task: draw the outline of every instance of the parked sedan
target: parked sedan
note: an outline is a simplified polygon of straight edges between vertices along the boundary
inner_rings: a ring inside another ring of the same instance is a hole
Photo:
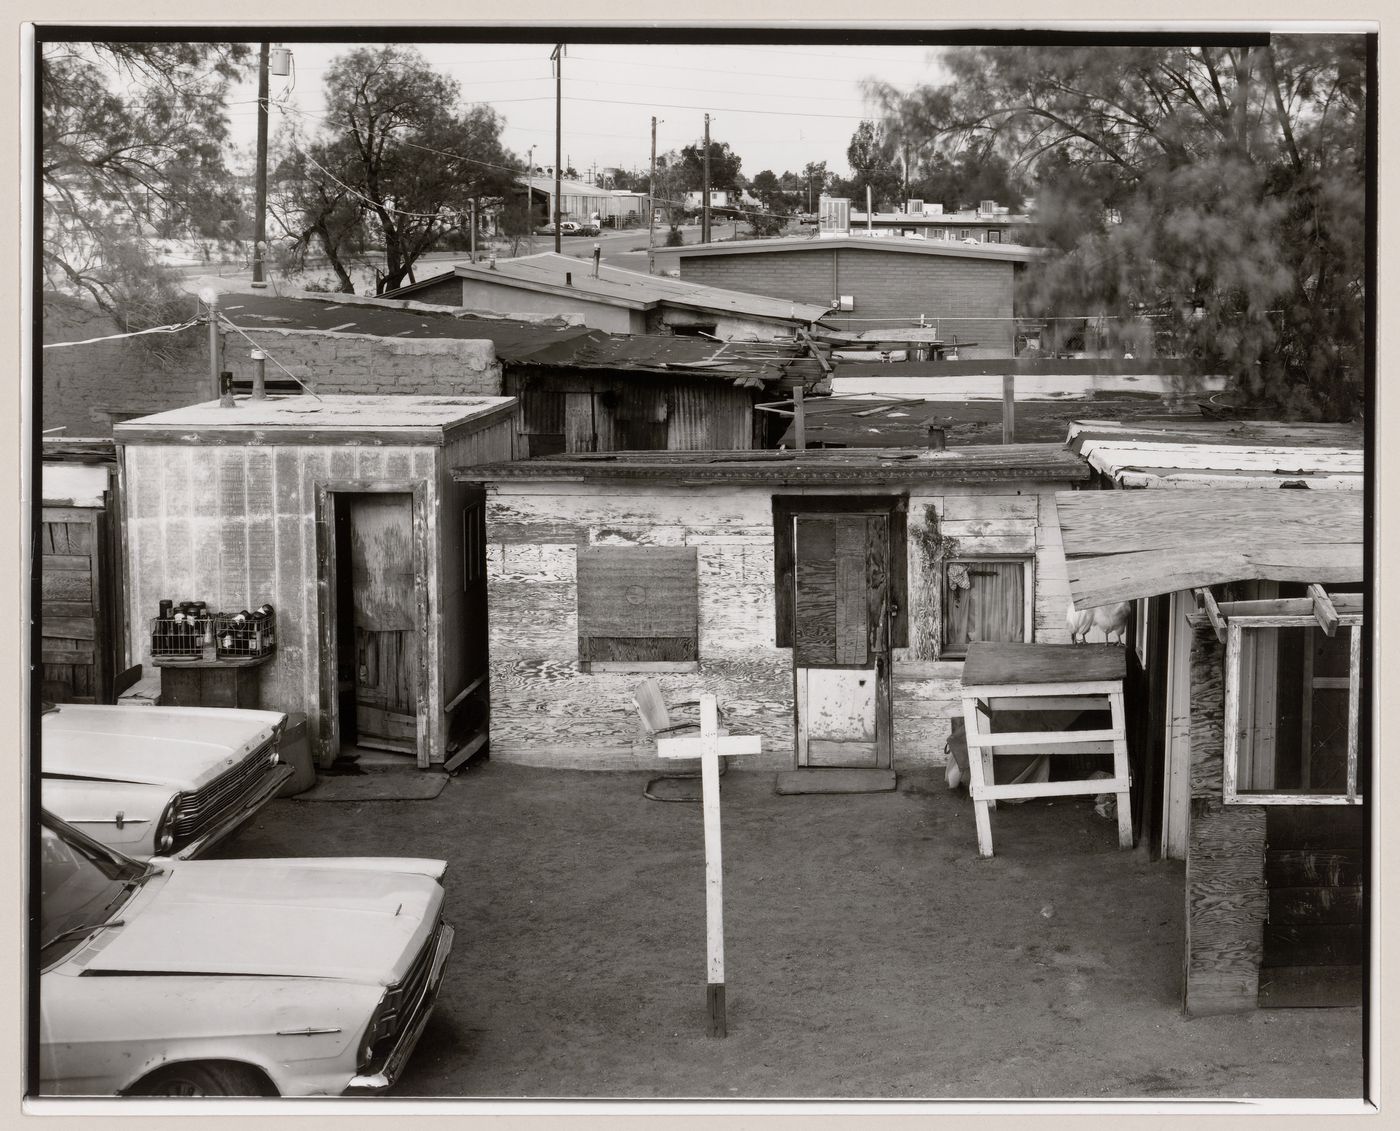
[[[379,1093],[395,1083],[432,1013],[454,931],[442,920],[444,861],[388,858],[186,861],[160,858],[143,864],[102,845],[45,812],[40,823],[39,1023],[39,1093],[48,1096],[304,1096]]]
[[[108,846],[143,860],[156,854],[186,858],[198,856],[230,834],[272,798],[294,770],[279,762],[278,747],[287,716],[276,712],[212,708],[110,706],[67,704],[46,707],[42,716],[40,755],[43,806]]]

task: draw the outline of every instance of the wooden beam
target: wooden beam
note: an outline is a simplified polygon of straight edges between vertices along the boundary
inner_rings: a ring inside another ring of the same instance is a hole
[[[1262,616],[1279,617],[1286,616],[1307,618],[1313,616],[1314,604],[1312,598],[1271,599],[1218,602],[1219,611],[1227,620],[1237,616]],[[1360,594],[1337,593],[1327,595],[1339,616],[1355,613],[1364,613],[1364,596]]]
[[[1320,584],[1313,583],[1308,585],[1307,592],[1312,601],[1313,613],[1326,636],[1334,638],[1338,625],[1338,612],[1329,596]]]
[[[474,755],[485,743],[489,736],[485,731],[474,737],[444,764],[444,770],[449,773],[453,772]]]
[[[1350,627],[1348,717],[1347,763],[1347,799],[1356,799],[1359,791],[1358,773],[1359,749],[1361,660],[1361,635],[1360,626]]]
[[[1007,374],[1002,377],[1002,420],[1003,444],[1009,444],[1014,443],[1015,426],[1014,421],[1014,393],[1015,377],[1011,374]]]
[[[1208,587],[1200,587],[1195,590],[1196,595],[1203,605],[1218,639],[1223,644],[1226,640],[1226,622],[1212,593]]]

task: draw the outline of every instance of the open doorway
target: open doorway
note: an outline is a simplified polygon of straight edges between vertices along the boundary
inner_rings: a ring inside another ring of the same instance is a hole
[[[407,492],[335,492],[333,497],[334,575],[330,580],[334,601],[334,707],[338,720],[339,754],[355,753],[362,761],[371,751],[375,760],[416,759],[421,745],[418,723],[423,661],[416,563],[418,554],[413,537],[413,495]]]

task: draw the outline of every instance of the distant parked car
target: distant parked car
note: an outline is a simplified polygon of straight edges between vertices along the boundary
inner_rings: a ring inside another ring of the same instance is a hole
[[[44,807],[106,845],[141,860],[156,855],[188,858],[200,855],[234,831],[277,794],[294,769],[279,762],[279,744],[287,716],[277,712],[215,708],[115,706],[66,704],[45,707],[41,721],[42,796]]]
[[[39,1092],[48,1096],[299,1096],[379,1093],[397,1081],[433,1009],[453,940],[453,929],[441,919],[443,860],[379,858],[139,862],[109,849],[46,812],[40,822],[39,1020]]]

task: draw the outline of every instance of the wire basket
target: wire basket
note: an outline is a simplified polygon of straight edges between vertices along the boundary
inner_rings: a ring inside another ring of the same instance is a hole
[[[276,646],[276,616],[271,607],[266,605],[253,612],[243,611],[234,614],[218,613],[213,616],[213,637],[219,659],[245,659],[262,657],[270,654]]]
[[[205,658],[206,645],[213,652],[212,618],[208,616],[201,617],[181,614],[166,617],[156,617],[151,619],[151,659],[162,660],[193,660]]]

